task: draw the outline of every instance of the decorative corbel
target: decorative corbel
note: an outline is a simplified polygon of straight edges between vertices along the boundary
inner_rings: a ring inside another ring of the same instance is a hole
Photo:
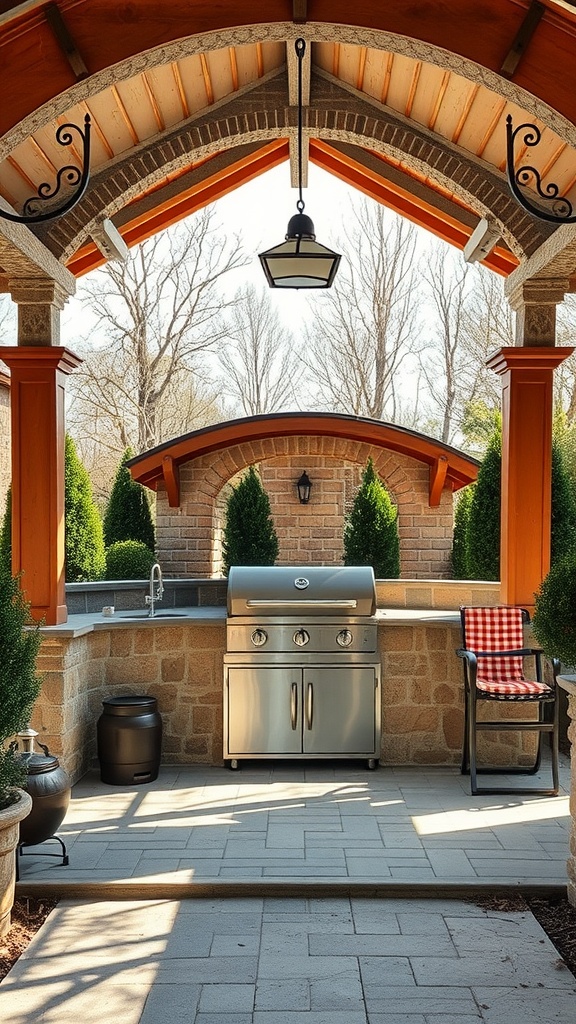
[[[164,482],[168,498],[170,508],[176,508],[180,506],[180,491],[179,468],[170,455],[164,455],[162,461],[162,469]]]
[[[445,485],[448,467],[448,457],[441,455],[430,466],[429,491],[429,507],[437,507],[440,503],[441,495]]]

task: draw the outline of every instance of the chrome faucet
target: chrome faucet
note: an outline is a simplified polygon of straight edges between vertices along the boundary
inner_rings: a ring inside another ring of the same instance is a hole
[[[164,590],[161,566],[157,562],[153,564],[150,573],[150,594],[145,596],[145,602],[149,607],[149,616],[152,617],[154,616],[155,603],[161,601]]]

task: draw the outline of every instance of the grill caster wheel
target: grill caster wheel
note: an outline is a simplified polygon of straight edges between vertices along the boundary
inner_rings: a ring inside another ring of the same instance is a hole
[[[227,764],[228,768],[233,771],[239,770],[240,764],[239,766],[239,761],[236,759],[232,759],[227,762]]]
[[[370,757],[367,761],[367,768],[370,770],[374,770],[378,767],[378,763],[377,759],[371,758]]]

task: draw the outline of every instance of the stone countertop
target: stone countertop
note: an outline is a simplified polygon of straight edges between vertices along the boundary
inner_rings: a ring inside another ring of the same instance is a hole
[[[571,697],[576,696],[576,674],[563,673],[557,676],[558,683]]]
[[[58,625],[42,627],[41,632],[46,638],[53,637],[72,638],[81,636],[94,631],[133,628],[161,628],[169,626],[203,626],[224,625],[226,621],[226,608],[219,606],[173,608],[159,611],[151,618],[145,609],[131,611],[125,610],[117,611],[111,616],[106,616],[101,613],[74,614],[69,616],[67,622]],[[375,617],[379,626],[394,625],[459,625],[460,619],[458,612],[449,610],[415,609],[396,609],[378,608]]]

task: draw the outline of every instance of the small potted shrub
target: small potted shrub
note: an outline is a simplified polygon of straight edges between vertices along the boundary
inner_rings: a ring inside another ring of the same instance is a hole
[[[10,914],[14,897],[15,871],[15,851],[18,841],[20,822],[32,809],[32,798],[21,788],[27,777],[26,769],[19,756],[14,739],[15,734],[27,726],[33,705],[38,695],[41,681],[36,672],[36,660],[41,640],[38,627],[25,629],[30,624],[29,607],[24,598],[17,577],[13,577],[5,567],[0,567],[0,936],[10,928]]]

